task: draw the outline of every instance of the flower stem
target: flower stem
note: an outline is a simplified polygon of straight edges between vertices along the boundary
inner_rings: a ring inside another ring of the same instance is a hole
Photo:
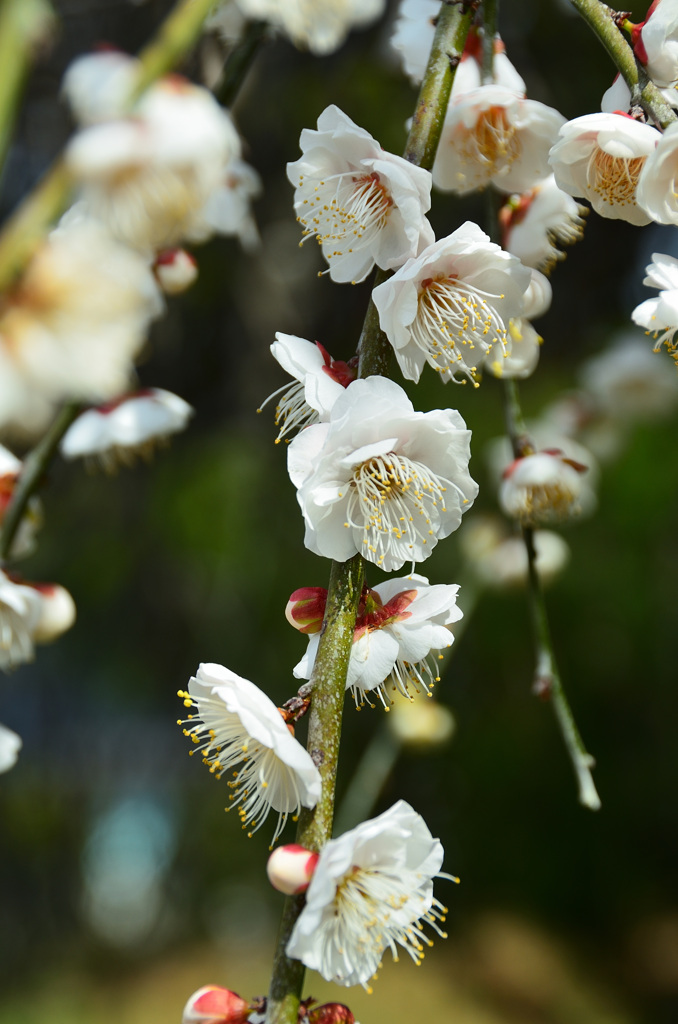
[[[83,408],[82,403],[73,403],[64,405],[51,426],[25,460],[17,483],[2,521],[2,527],[0,531],[0,561],[5,562],[8,557],[13,540],[30,499],[39,486],[64,434]]]
[[[226,59],[221,76],[214,90],[214,95],[221,104],[227,107],[232,105],[242,85],[246,75],[255,57],[268,37],[268,24],[263,21],[248,21],[241,37]]]
[[[71,198],[72,180],[66,169],[62,158],[58,158],[37,186],[22,202],[4,226],[0,236],[0,291],[5,291],[21,271],[52,224],[66,209]],[[141,70],[130,99],[130,105],[159,77],[171,70],[192,47],[199,35],[204,21],[213,5],[213,0],[180,0],[160,27],[156,36],[140,54]]]
[[[659,90],[649,78],[642,64],[637,61],[632,49],[624,37],[615,19],[615,12],[599,0],[569,0],[601,42],[630,89],[633,106],[640,106],[659,127],[665,128],[676,120],[676,114],[665,100]]]
[[[551,639],[548,616],[543,590],[536,564],[536,555],[533,529],[523,528],[523,534],[528,560],[528,596],[533,624],[536,664],[533,691],[536,695],[551,701],[559,728],[572,763],[578,783],[580,803],[592,810],[600,809],[601,803],[590,771],[595,762],[584,746],[562,684]],[[517,459],[533,449],[525,425],[520,405],[518,387],[515,380],[504,381],[505,413],[508,433],[514,455]]]
[[[54,11],[47,0],[4,0],[0,6],[0,66],[2,73],[0,84],[0,173],[4,166],[16,118],[17,106],[29,69],[34,50],[48,35],[55,23]]]
[[[415,111],[403,154],[404,158],[417,165],[430,170],[433,165],[457,68],[461,59],[476,3],[472,0],[444,0],[437,21],[431,52],[416,104]],[[370,300],[358,347],[360,355],[359,376],[364,377],[376,374],[387,376],[392,349],[385,335],[380,329],[378,314],[374,303]],[[390,277],[392,272],[378,270],[374,282],[375,287]]]
[[[358,606],[363,586],[364,572],[362,556],[356,555],[344,563],[332,562],[324,624],[311,680],[304,692],[311,694],[307,747],[322,777],[322,796],[313,810],[302,809],[297,832],[297,843],[318,853],[332,836],[335,788],[347,672]],[[299,1004],[305,971],[303,964],[287,957],[285,950],[294,925],[303,907],[303,897],[296,896],[286,900],[279,934],[267,1011],[267,1024],[297,1024]]]

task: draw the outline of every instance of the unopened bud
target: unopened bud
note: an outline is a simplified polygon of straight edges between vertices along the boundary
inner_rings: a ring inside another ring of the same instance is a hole
[[[320,631],[323,622],[327,597],[327,589],[319,587],[304,587],[294,591],[290,597],[285,610],[285,615],[289,623],[296,629],[305,634],[312,634]]]
[[[290,844],[278,848],[270,855],[267,865],[267,872],[269,880],[275,889],[288,895],[297,895],[307,890],[318,860],[318,854],[312,852],[297,844]]]
[[[182,249],[163,250],[157,257],[154,267],[155,276],[163,291],[169,295],[180,294],[189,288],[196,280],[198,273],[196,260],[191,254]]]
[[[183,1011],[182,1024],[246,1024],[251,1009],[250,1005],[237,994],[224,988],[213,985],[207,985],[196,991],[189,999]]]
[[[308,1016],[309,1024],[355,1024],[355,1018],[353,1014],[346,1005],[337,1003],[327,1003],[309,1011]]]
[[[61,585],[48,583],[28,584],[38,591],[42,599],[39,619],[32,636],[35,643],[51,643],[74,625],[76,617],[76,606],[70,593]]]

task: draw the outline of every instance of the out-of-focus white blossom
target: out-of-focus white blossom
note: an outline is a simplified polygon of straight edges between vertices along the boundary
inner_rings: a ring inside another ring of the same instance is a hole
[[[181,294],[191,286],[197,278],[198,272],[197,262],[193,256],[185,250],[181,249],[163,250],[156,258],[153,265],[154,274],[163,292],[170,295]]]
[[[388,720],[388,729],[397,742],[407,749],[420,753],[434,751],[448,744],[454,735],[456,728],[455,718],[450,710],[435,699],[418,699],[412,700],[396,697],[392,705]]]
[[[427,558],[437,543],[459,527],[463,511],[469,509],[479,489],[468,473],[470,434],[459,412],[449,409],[417,413],[403,390],[396,383],[379,376],[354,381],[335,402],[328,423],[310,425],[291,442],[288,451],[288,471],[296,488],[306,527],[305,544],[312,552],[343,562],[358,552],[388,572]]]
[[[389,580],[365,591],[362,596],[356,623],[345,688],[351,690],[358,708],[363,705],[369,692],[374,690],[386,709],[393,703],[389,691],[398,692],[411,700],[410,686],[417,693],[422,690],[430,695],[432,686],[439,680],[436,653],[452,645],[454,638],[449,627],[463,617],[456,603],[458,585],[430,585],[426,578],[413,574],[408,577]],[[304,656],[294,670],[296,678],[311,678],[320,639],[320,633],[312,633]]]
[[[252,213],[251,202],[260,195],[262,187],[260,178],[256,170],[244,161],[239,159],[233,159],[228,163],[218,188],[211,192],[199,216],[192,227],[191,237],[195,242],[204,241],[215,232],[227,237],[236,237],[246,252],[251,253],[257,250],[261,241],[255,218]]]
[[[374,290],[373,297],[382,329],[393,346],[402,373],[408,379],[417,381],[426,362],[440,374],[443,381],[458,379],[456,374],[462,374],[472,380],[485,353],[494,345],[505,348],[508,320],[522,314],[524,294],[530,282],[530,272],[519,261],[496,244],[474,223],[466,222],[449,236],[436,242],[402,267],[390,278]]]
[[[664,418],[674,413],[678,405],[678,374],[661,359],[657,359],[655,355],[637,334],[629,332],[616,340],[608,349],[588,360],[582,367],[580,376],[583,385],[594,398],[598,407],[605,415],[626,423],[630,421],[648,421]]]
[[[194,412],[193,408],[179,396],[159,388],[149,388],[124,396],[106,405],[83,412],[74,422],[63,437],[60,446],[61,454],[67,459],[97,457],[105,468],[112,469],[121,464],[132,464],[139,455],[149,457],[155,446],[171,435],[184,429]]]
[[[196,677],[191,678],[188,691],[179,691],[186,707],[196,709],[181,724],[212,773],[218,778],[241,763],[228,784],[244,828],[250,825],[254,832],[262,825],[271,809],[278,812],[278,821],[272,842],[278,838],[289,816],[298,814],[300,807],[314,807],[321,794],[321,777],[307,751],[292,735],[280,712],[269,698],[254,684],[218,664],[201,664]]]
[[[203,240],[214,228],[209,226],[208,204],[227,178],[229,165],[240,157],[240,141],[229,115],[207,90],[176,76],[167,76],[147,90],[135,106],[133,115],[87,126],[70,141],[65,153],[66,166],[80,187],[83,204],[87,213],[103,222],[120,241],[148,255],[173,247],[185,240]]]
[[[654,335],[656,352],[664,343],[673,356],[677,348],[675,335],[678,330],[678,258],[655,252],[652,256],[652,263],[646,267],[646,276],[643,280],[643,284],[660,290],[658,296],[646,300],[635,308],[631,316],[635,323],[645,328],[647,333]]]
[[[0,773],[8,771],[15,765],[22,746],[22,740],[16,733],[0,723]]]
[[[89,401],[104,400],[125,390],[132,375],[133,361],[142,347],[149,324],[163,309],[161,294],[144,258],[113,240],[103,227],[93,222],[76,221],[54,230],[35,254],[15,288],[6,296],[0,319],[0,424],[14,422],[29,430],[43,425],[55,404],[65,399]]]
[[[300,49],[307,49],[317,55],[325,55],[334,52],[342,45],[351,29],[365,27],[380,18],[385,9],[386,0],[237,0],[238,7],[248,18],[264,20],[280,30]]]
[[[342,361],[334,360],[319,342],[313,343],[297,337],[276,332],[276,340],[271,346],[271,353],[284,370],[294,378],[295,383],[283,387],[268,397],[259,411],[273,398],[282,393],[276,407],[275,425],[280,427],[276,444],[293,430],[301,429],[313,423],[328,421],[333,404],[357,374],[357,370]]]
[[[80,56],[68,66],[63,79],[62,91],[79,126],[88,126],[119,117],[123,112],[141,67],[139,61],[120,51],[114,50],[105,50]]]
[[[662,137],[657,129],[620,113],[592,113],[567,122],[560,130],[560,137],[551,150],[550,161],[558,187],[573,196],[587,198],[597,213],[611,219],[622,219],[636,225],[646,224],[651,219],[646,210],[640,206],[639,179],[644,168]]]
[[[571,245],[583,237],[584,219],[587,209],[579,204],[569,195],[557,186],[554,175],[549,175],[527,192],[512,197],[500,213],[504,248],[519,257],[525,265],[548,273],[557,260],[564,258],[564,254],[557,245]]]
[[[32,661],[34,656],[34,634],[41,616],[42,604],[39,592],[34,588],[15,582],[6,574],[0,570],[0,669],[6,671],[26,662]]]
[[[505,192],[522,192],[531,188],[549,173],[548,154],[565,119],[555,110],[498,85],[484,85],[461,95],[449,104],[432,172],[434,185],[441,190],[464,194],[491,184]]]
[[[227,45],[232,46],[240,40],[248,20],[247,16],[243,12],[238,5],[237,0],[223,0],[215,6],[205,22],[205,30],[216,32]]]
[[[505,513],[525,526],[534,526],[568,520],[581,514],[582,476],[588,467],[569,458],[559,450],[536,452],[514,460],[505,472],[499,493],[499,502]]]
[[[471,570],[480,583],[486,586],[499,589],[526,585],[528,578],[528,558],[525,543],[522,537],[508,536],[500,526],[493,531],[485,530],[485,543],[480,537],[464,536],[464,546]],[[565,540],[556,533],[546,530],[535,530],[532,537],[536,555],[535,564],[542,583],[548,584],[564,569],[570,559],[570,550]],[[476,523],[469,523],[469,534],[473,533]],[[481,523],[478,530],[484,529]]]
[[[399,801],[386,812],[327,843],[322,850],[306,896],[306,903],[295,925],[286,950],[288,956],[319,972],[324,978],[344,986],[362,984],[365,988],[379,967],[384,951],[389,947],[395,958],[398,944],[418,963],[422,960],[423,945],[431,943],[423,928],[425,922],[443,936],[438,922],[444,921],[446,910],[433,895],[433,877],[438,877],[444,854],[439,840],[433,838],[423,819],[405,801]]]
[[[384,150],[368,132],[358,126],[333,104],[318,117],[317,130],[304,129],[300,135],[301,159],[287,165],[288,178],[295,188],[294,207],[306,239],[316,237],[329,266],[330,277],[337,282],[362,282],[375,264],[384,269],[393,269],[417,254],[435,238],[425,214],[430,209],[431,173]]]

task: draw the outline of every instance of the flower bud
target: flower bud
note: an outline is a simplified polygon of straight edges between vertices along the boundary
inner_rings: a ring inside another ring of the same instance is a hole
[[[70,593],[61,585],[48,583],[28,584],[38,591],[42,599],[40,617],[33,633],[33,640],[37,643],[48,643],[53,641],[73,626],[76,618],[76,606]]]
[[[207,985],[196,991],[189,999],[183,1011],[182,1024],[246,1024],[251,1007],[248,1003],[235,993],[219,986]]]
[[[278,848],[270,855],[267,865],[267,873],[270,881],[274,888],[288,895],[295,895],[306,891],[318,860],[318,854],[312,852],[297,844],[290,844]]]
[[[164,293],[170,295],[180,294],[189,288],[197,278],[198,270],[195,258],[184,249],[170,249],[162,252],[157,256],[154,267],[155,276]]]
[[[308,1016],[309,1024],[355,1024],[355,1018],[353,1014],[346,1005],[337,1003],[327,1003],[309,1011]]]
[[[316,587],[305,587],[298,589],[291,595],[285,610],[285,615],[289,623],[296,629],[305,634],[318,633],[322,627],[325,611],[327,592],[326,588]]]

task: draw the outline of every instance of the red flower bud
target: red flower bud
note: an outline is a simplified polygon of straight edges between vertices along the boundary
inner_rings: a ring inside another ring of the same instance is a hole
[[[310,1024],[355,1024],[355,1018],[353,1014],[346,1005],[337,1003],[328,1003],[309,1011],[308,1018]]]
[[[307,889],[316,866],[318,859],[318,854],[312,852],[297,844],[290,844],[278,848],[270,855],[267,865],[267,873],[270,881],[274,888],[288,895],[295,895],[303,892]]]
[[[319,587],[306,587],[295,590],[291,595],[285,610],[285,616],[293,627],[303,633],[308,634],[319,632],[324,618],[327,595],[327,589]]]
[[[246,1024],[251,1008],[250,1004],[235,993],[219,986],[207,985],[196,991],[189,999],[183,1011],[182,1024]]]

